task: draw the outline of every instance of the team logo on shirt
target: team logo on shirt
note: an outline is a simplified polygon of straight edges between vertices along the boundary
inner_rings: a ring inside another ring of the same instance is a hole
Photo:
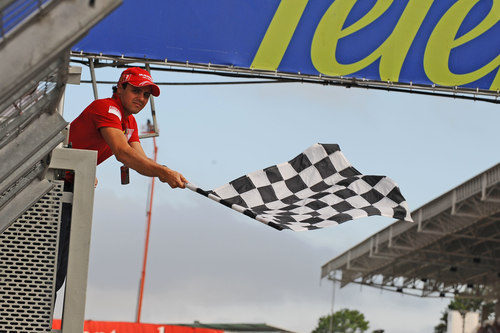
[[[119,119],[121,122],[122,118],[121,113],[118,108],[117,108],[114,106],[110,106],[108,110],[108,114],[109,113],[116,115]]]

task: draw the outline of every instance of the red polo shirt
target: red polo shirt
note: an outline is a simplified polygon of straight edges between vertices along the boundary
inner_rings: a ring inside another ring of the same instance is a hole
[[[115,94],[112,98],[102,99],[96,100],[89,105],[70,125],[69,138],[72,148],[94,150],[98,151],[97,164],[99,164],[111,156],[112,152],[100,133],[99,129],[103,127],[111,127],[119,129],[127,136],[128,142],[139,142],[138,129],[136,121],[133,115],[125,117],[123,113],[123,108],[120,100]]]

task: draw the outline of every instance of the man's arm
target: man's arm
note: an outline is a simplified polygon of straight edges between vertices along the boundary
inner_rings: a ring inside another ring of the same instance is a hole
[[[140,142],[132,141],[134,142],[129,142],[129,145],[138,152],[145,157],[147,157],[146,153],[144,151]]]
[[[187,180],[179,173],[155,162],[146,156],[139,143],[135,142],[129,144],[124,134],[119,129],[111,127],[103,127],[99,129],[101,134],[111,149],[117,160],[121,162],[125,165],[135,170],[145,176],[154,177],[158,177],[162,182],[166,182],[173,188],[179,187],[184,188]]]

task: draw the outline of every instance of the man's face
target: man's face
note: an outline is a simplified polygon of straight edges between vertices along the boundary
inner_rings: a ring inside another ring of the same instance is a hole
[[[151,86],[136,87],[128,83],[124,89],[121,85],[118,88],[117,93],[120,99],[125,112],[128,115],[136,114],[140,112],[146,105],[148,101],[151,94]]]

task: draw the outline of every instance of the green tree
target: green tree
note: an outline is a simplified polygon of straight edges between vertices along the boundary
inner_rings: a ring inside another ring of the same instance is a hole
[[[319,318],[317,327],[315,329],[312,333],[361,333],[366,331],[369,327],[369,322],[365,320],[364,315],[356,310],[343,309],[336,312],[332,315],[323,316]]]

